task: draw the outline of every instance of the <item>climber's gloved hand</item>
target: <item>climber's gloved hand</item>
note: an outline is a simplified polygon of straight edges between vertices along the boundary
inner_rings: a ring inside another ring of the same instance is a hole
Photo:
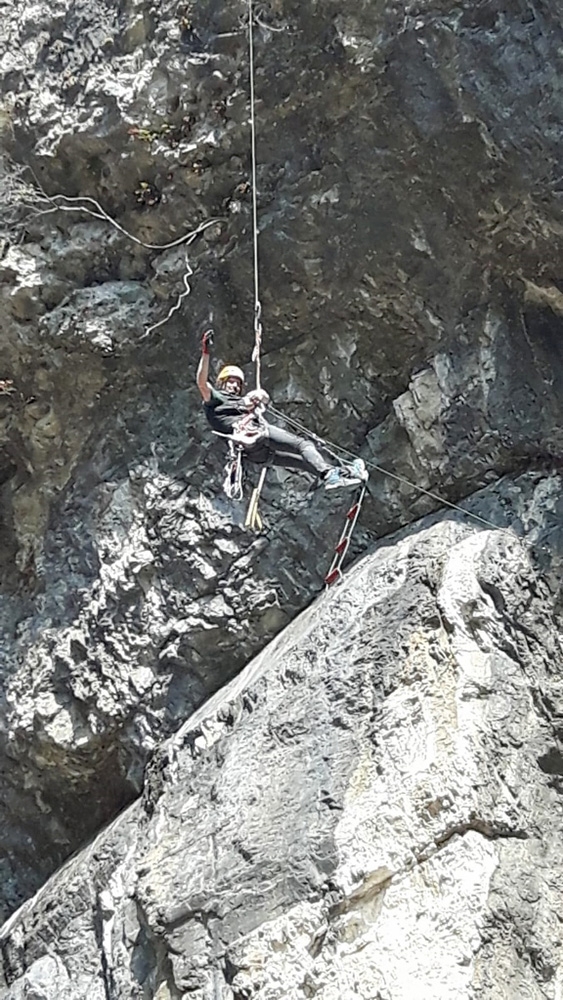
[[[213,345],[213,329],[208,329],[202,334],[201,341],[201,350],[203,355],[209,355],[211,346]]]
[[[248,409],[254,409],[259,406],[266,407],[270,401],[270,396],[264,389],[255,389],[246,394],[243,400]]]

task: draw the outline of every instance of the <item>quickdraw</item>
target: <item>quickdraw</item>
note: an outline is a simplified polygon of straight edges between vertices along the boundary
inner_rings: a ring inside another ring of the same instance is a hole
[[[227,497],[231,500],[243,500],[243,494],[242,446],[229,439],[229,452],[225,469],[225,476],[223,484],[223,489]]]

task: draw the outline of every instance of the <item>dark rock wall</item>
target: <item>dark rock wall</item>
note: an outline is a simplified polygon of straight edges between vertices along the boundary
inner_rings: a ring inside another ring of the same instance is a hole
[[[272,473],[265,491],[266,532],[256,539],[241,530],[243,514],[220,495],[222,448],[207,434],[193,382],[200,330],[211,321],[217,331],[215,364],[235,359],[251,374],[252,307],[246,4],[119,3],[13,1],[0,25],[2,198],[0,429],[0,609],[2,657],[0,854],[5,915],[42,884],[46,876],[139,792],[147,759],[205,698],[236,673],[318,593],[343,506],[336,496],[307,496],[308,482]],[[256,54],[261,280],[264,321],[264,381],[279,407],[321,435],[456,503],[499,477],[557,463],[562,432],[560,247],[561,3],[478,3],[272,3],[257,10]],[[439,506],[433,498],[374,472],[355,552]],[[504,505],[476,499],[474,509],[504,526]],[[557,603],[558,556],[540,551]],[[189,244],[163,248],[204,223],[207,227]],[[189,269],[191,290],[167,321],[155,327],[178,301]]]

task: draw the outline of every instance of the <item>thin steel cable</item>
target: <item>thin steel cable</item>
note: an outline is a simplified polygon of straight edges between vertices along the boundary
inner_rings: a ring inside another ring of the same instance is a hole
[[[454,509],[494,530],[507,530],[500,526],[446,499],[442,496],[432,491],[426,489],[398,474],[391,471],[372,461],[364,460],[366,465],[388,477],[408,486],[450,508]],[[339,460],[337,452],[347,455],[351,459],[358,457],[347,449],[327,441],[318,435],[312,433],[303,425],[294,419],[279,411],[270,405],[269,408],[274,415],[286,421],[308,436],[313,438],[322,444],[327,452]]]
[[[248,0],[249,16],[249,57],[251,132],[251,160],[252,182],[253,232],[254,284],[254,334],[255,340],[252,359],[256,367],[256,388],[261,389],[261,360],[260,353],[262,337],[262,329],[261,318],[262,308],[259,295],[258,227],[257,198],[257,173],[255,103],[254,72],[253,6],[253,0]]]

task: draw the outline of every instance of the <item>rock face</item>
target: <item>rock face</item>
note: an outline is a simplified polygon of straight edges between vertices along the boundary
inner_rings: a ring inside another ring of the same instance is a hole
[[[561,649],[556,596],[534,569],[532,551],[554,537],[548,517],[526,540],[510,529],[489,531],[445,519],[406,533],[362,559],[343,584],[321,596],[232,681],[187,722],[152,761],[142,798],[59,873],[5,925],[2,934],[4,1000],[142,998],[366,998],[442,1000],[453,998],[557,998],[561,989],[560,885],[563,878],[561,776]],[[500,508],[520,502],[531,518],[561,493],[561,481],[524,478],[495,498]]]
[[[449,875],[473,915],[463,934],[482,936],[478,959],[447,951],[448,979],[444,970],[443,996],[476,987],[481,961],[502,969],[498,934],[519,958],[511,963],[512,997],[545,983],[545,996],[557,996],[555,952],[529,952],[515,902],[503,898],[503,862],[520,851],[523,872],[539,833],[521,834],[494,798],[489,771],[505,747],[501,722],[483,746],[468,721],[475,760],[477,825],[471,826],[469,776],[459,802],[431,808],[426,830],[419,801],[407,776],[401,785],[372,781],[367,763],[365,808],[404,817],[417,865],[407,870],[398,818],[395,859],[386,857],[391,834],[365,834],[368,867],[381,854],[384,873],[365,889],[346,870],[362,844],[335,832],[340,808],[325,806],[335,825],[298,832],[325,785],[334,803],[356,795],[354,770],[363,759],[342,733],[325,779],[320,743],[334,730],[326,669],[309,672],[310,702],[303,702],[271,661],[271,697],[289,698],[271,818],[260,810],[260,857],[284,810],[288,819],[287,851],[301,843],[300,861],[272,846],[280,867],[266,861],[258,873],[234,843],[209,878],[210,898],[179,918],[177,950],[167,907],[161,921],[151,904],[141,856],[170,812],[186,818],[197,807],[212,824],[215,800],[204,799],[216,749],[188,757],[177,742],[157,793],[160,746],[277,637],[293,644],[302,625],[291,624],[318,594],[345,502],[310,489],[303,476],[269,472],[264,496],[266,530],[256,537],[243,530],[244,505],[230,505],[221,494],[222,446],[210,438],[193,381],[200,333],[210,323],[217,330],[213,371],[225,360],[243,364],[250,379],[253,319],[247,20],[245,1],[14,0],[0,21],[0,915],[5,918],[141,793],[147,762],[154,761],[143,798],[84,862],[70,862],[92,943],[84,968],[105,979],[105,999],[138,989],[212,995],[209,975],[239,992],[278,988],[252,985],[251,959],[236,950],[259,925],[286,916],[291,948],[273,943],[281,990],[313,992],[316,974],[299,958],[299,925],[288,914],[303,912],[303,934],[315,923],[311,912],[329,923],[318,957],[322,989],[354,994],[354,984],[329,985],[327,950],[359,893],[375,910],[455,851],[474,851],[482,866],[462,891],[455,862]],[[260,276],[264,331],[263,379],[277,407],[324,438],[388,470],[373,470],[353,554],[373,552],[374,541],[403,529],[400,554],[422,538],[418,519],[441,507],[441,497],[533,542],[531,576],[559,614],[562,541],[556,469],[563,439],[560,59],[563,27],[558,5],[537,0],[275,0],[255,10]],[[520,696],[534,701],[533,736],[507,757],[521,779],[535,766],[533,783],[514,792],[533,832],[558,812],[558,722],[552,722],[553,745],[547,739],[549,712],[557,714],[556,679],[539,700],[543,663],[553,669],[556,626],[545,626],[533,657],[538,677],[519,646],[514,662],[529,671]],[[42,913],[18,919],[7,935],[6,977],[25,993],[90,989],[65,949],[38,947],[47,937]],[[496,542],[447,521],[417,556],[432,580],[443,580],[429,550],[483,544],[481,559],[492,568]],[[291,811],[287,795],[301,787],[287,761],[300,731],[300,714],[322,712],[306,731],[311,774],[304,782],[305,807]],[[512,659],[496,585],[482,600],[502,631],[489,639],[501,658]],[[445,803],[464,765],[460,747],[443,764]],[[552,890],[542,884],[535,926],[544,943]],[[521,578],[498,584],[506,606],[524,607]],[[216,901],[237,883],[241,923]],[[472,704],[476,713],[497,702],[459,695],[459,727]],[[363,675],[361,658],[351,656],[343,674],[355,692]],[[404,987],[384,984],[394,959],[377,967],[381,998]],[[449,684],[461,684],[468,668],[455,650]],[[351,713],[362,754],[369,754],[367,728]],[[430,945],[418,948],[419,960],[447,968]],[[216,722],[222,748],[235,734],[227,718]],[[375,705],[388,690],[373,666]],[[387,549],[379,549],[364,579],[378,572]],[[352,601],[377,600],[365,581]],[[122,890],[106,888],[111,873],[124,872]],[[247,901],[271,893],[271,913]],[[385,936],[364,953],[390,954]],[[400,642],[397,617],[382,644]],[[267,764],[257,755],[246,767],[250,776]],[[113,942],[111,927],[123,928],[122,953]],[[355,633],[344,636],[341,657],[354,648]],[[415,626],[450,636],[448,624]],[[171,870],[158,891],[166,895],[176,877]],[[245,719],[243,728],[253,746],[259,735]],[[536,817],[525,796],[543,798]],[[386,761],[392,733],[377,745]],[[410,680],[396,690],[408,704]]]

